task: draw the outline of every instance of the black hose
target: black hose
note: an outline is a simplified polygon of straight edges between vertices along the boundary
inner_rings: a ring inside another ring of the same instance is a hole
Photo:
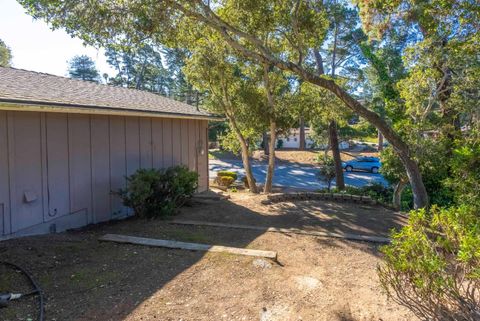
[[[42,289],[40,287],[31,274],[21,267],[13,263],[8,262],[4,261],[0,261],[0,265],[1,264],[12,267],[22,272],[30,281],[34,288],[34,291],[33,291],[29,293],[25,294],[26,296],[33,295],[37,294],[39,297],[39,311],[38,320],[40,321],[44,321],[44,298]]]

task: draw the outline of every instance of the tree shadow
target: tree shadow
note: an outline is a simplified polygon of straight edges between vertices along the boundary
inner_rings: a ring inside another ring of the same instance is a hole
[[[109,233],[239,247],[247,247],[265,232],[258,230],[240,230],[209,227],[173,225],[164,220],[148,220],[132,218],[121,221],[111,222],[59,234],[29,237],[0,242],[2,260],[11,261],[23,266],[33,274],[45,291],[47,320],[125,320],[142,303],[153,297],[157,300],[167,300],[154,295],[171,281],[200,262],[206,253],[103,242],[97,241],[100,236]],[[362,208],[358,205],[321,202],[309,202],[277,204],[268,207],[260,204],[258,195],[250,205],[225,200],[207,204],[196,204],[182,209],[176,219],[203,220],[207,221],[261,226],[288,227],[370,235],[386,235],[390,227],[399,226],[396,216],[380,208]],[[20,302],[8,308],[13,321],[33,308]],[[330,239],[318,238],[318,242],[328,246],[338,246]],[[370,251],[372,255],[377,255],[375,247],[359,246],[359,250]],[[273,243],[260,249],[278,251]],[[0,278],[0,292],[14,289],[2,288],[3,274]],[[375,223],[368,218],[372,216],[383,221]],[[350,246],[356,247],[354,242],[339,240]]]
[[[318,169],[316,165],[298,163],[289,161],[283,161],[276,164],[273,184],[288,189],[311,191],[327,188],[328,183],[318,180],[317,175]],[[386,185],[388,184],[381,174],[374,174],[367,172],[344,172],[345,184],[353,186],[362,186],[375,183]],[[223,170],[233,171],[241,175],[245,175],[243,164],[240,160],[227,159],[223,159],[216,162],[211,162],[209,169],[212,177],[214,177],[216,172]],[[257,161],[252,161],[252,171],[255,178],[259,183],[264,182],[267,171],[267,166],[265,162]],[[335,186],[335,180],[333,180],[333,186]]]

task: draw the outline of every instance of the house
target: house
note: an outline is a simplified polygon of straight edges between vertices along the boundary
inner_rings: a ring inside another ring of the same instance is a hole
[[[121,200],[110,192],[126,187],[126,177],[140,168],[162,168],[183,163],[199,174],[199,191],[208,190],[207,122],[212,116],[189,105],[147,92],[104,85],[18,69],[0,67],[0,240],[18,236],[56,232],[131,215],[131,210],[123,206]]]
[[[278,147],[290,149],[300,149],[300,128],[293,128],[288,131],[288,133],[284,135],[279,135],[276,141]],[[311,136],[314,132],[309,128],[305,128],[305,145],[306,149],[311,149],[315,148],[324,149],[328,147],[328,144],[316,145],[315,144]],[[339,149],[344,150],[350,148],[350,144],[346,141],[341,141],[339,144]]]
[[[277,139],[277,146],[281,146],[281,148],[298,149],[300,148],[300,129],[298,128],[293,128],[289,130],[287,134],[283,135],[279,135]],[[314,143],[310,136],[311,132],[310,128],[305,128],[305,147],[308,149],[313,148],[314,144]]]

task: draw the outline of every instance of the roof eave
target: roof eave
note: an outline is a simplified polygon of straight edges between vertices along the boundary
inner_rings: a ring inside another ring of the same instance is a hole
[[[221,121],[224,118],[214,115],[201,115],[177,113],[158,112],[154,111],[128,109],[99,106],[92,106],[69,104],[50,102],[21,100],[0,98],[0,110],[19,111],[47,112],[64,113],[84,114],[103,115],[129,116],[144,117],[174,118],[179,119],[189,119]]]

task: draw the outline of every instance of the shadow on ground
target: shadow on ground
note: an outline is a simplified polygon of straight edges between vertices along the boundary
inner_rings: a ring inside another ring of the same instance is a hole
[[[260,231],[174,225],[162,220],[147,220],[133,218],[126,220],[93,226],[80,230],[59,234],[25,238],[0,242],[0,259],[10,261],[25,267],[32,273],[42,286],[46,297],[46,320],[137,320],[130,315],[141,304],[153,296],[168,283],[200,261],[206,253],[101,242],[97,238],[106,233],[113,233],[165,239],[240,247],[251,247],[252,242],[264,233]],[[402,223],[401,217],[385,209],[351,204],[327,203],[316,201],[277,204],[268,207],[259,204],[260,196],[244,200],[251,203],[219,201],[208,204],[195,204],[182,210],[177,219],[201,220],[217,222],[264,226],[290,227],[369,235],[387,235],[389,229],[399,227]],[[0,320],[16,320],[34,316],[35,305],[31,300],[18,303],[0,311]],[[6,271],[0,275],[0,292],[20,288],[25,280],[7,277]],[[372,255],[379,255],[375,246],[357,246]],[[333,240],[317,238],[319,243],[335,247]],[[167,305],[172,298],[162,296],[154,299]],[[275,243],[258,249],[276,251]],[[150,319],[162,319],[161,315],[149,315]],[[344,241],[356,248],[355,242]],[[351,320],[347,317],[341,320]]]

